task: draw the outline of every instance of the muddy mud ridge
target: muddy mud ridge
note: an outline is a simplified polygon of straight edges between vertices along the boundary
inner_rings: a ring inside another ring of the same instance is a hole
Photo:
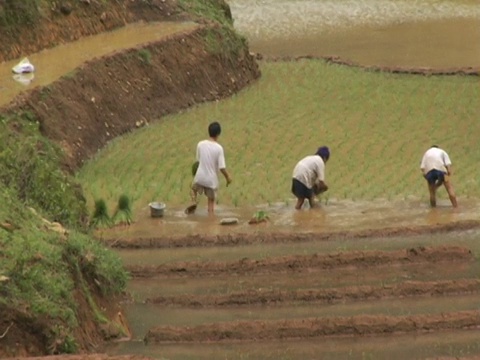
[[[441,274],[436,280],[423,280],[424,274],[440,272],[442,268],[452,269],[452,273],[460,272],[476,262],[469,248],[454,246],[420,246],[393,251],[348,251],[322,254],[269,257],[260,260],[244,259],[228,261],[187,261],[149,266],[129,266],[134,282],[150,276],[159,282],[166,280],[193,281],[200,278],[208,284],[208,293],[152,294],[141,300],[165,311],[187,309],[243,309],[260,313],[262,308],[270,311],[280,310],[278,317],[247,320],[206,322],[192,326],[154,326],[147,331],[144,338],[145,344],[174,343],[272,341],[286,339],[328,338],[334,336],[387,336],[399,333],[428,333],[444,331],[468,331],[480,328],[480,311],[467,307],[442,311],[419,309],[412,309],[410,314],[391,314],[389,309],[385,312],[370,310],[365,314],[363,309],[348,315],[327,310],[335,305],[353,309],[382,308],[388,309],[390,301],[407,301],[411,298],[414,303],[433,300],[438,302],[472,296],[480,293],[480,280],[455,273],[452,279],[443,279]],[[245,281],[242,290],[226,289],[210,289],[221,282],[234,283],[239,276],[252,282]],[[316,278],[344,279],[349,277],[356,278],[355,285],[344,286],[341,280],[324,287],[317,285]],[[285,309],[294,309],[299,306],[311,310],[311,316],[302,315],[285,317]],[[381,279],[387,272],[403,274],[394,280]],[[268,278],[277,280],[276,285],[268,285]],[[260,288],[255,284],[264,284]]]
[[[450,232],[466,231],[480,228],[480,221],[476,220],[462,220],[443,224],[394,227],[377,229],[353,230],[326,232],[306,233],[296,233],[292,232],[284,233],[279,232],[259,233],[255,234],[249,233],[232,233],[225,235],[215,235],[201,234],[177,236],[149,237],[127,237],[102,239],[105,244],[114,248],[134,249],[139,248],[166,248],[189,247],[203,247],[236,246],[254,244],[298,243],[312,241],[326,241],[338,239],[362,239],[379,237],[412,236],[427,234],[440,234]]]
[[[304,271],[311,271],[315,269],[328,269],[378,267],[419,263],[430,263],[464,261],[473,261],[473,255],[469,249],[453,246],[444,247],[420,247],[397,251],[364,251],[342,252],[323,255],[319,254],[307,255],[294,255],[256,260],[246,258],[239,260],[227,262],[212,261],[208,262],[180,262],[151,266],[136,265],[127,267],[133,277],[149,277],[173,274],[193,277],[226,275],[238,275],[266,273],[283,273]]]

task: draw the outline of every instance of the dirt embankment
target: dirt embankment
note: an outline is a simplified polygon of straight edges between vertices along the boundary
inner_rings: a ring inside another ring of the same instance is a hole
[[[170,114],[202,102],[224,98],[238,91],[260,76],[258,65],[245,47],[240,49],[235,53],[212,53],[204,37],[215,34],[221,47],[224,40],[217,25],[203,25],[191,31],[178,34],[162,40],[93,60],[80,67],[73,76],[63,77],[49,86],[35,89],[18,98],[7,107],[6,112],[26,112],[39,120],[41,132],[47,137],[59,143],[67,154],[66,165],[72,170],[77,169],[84,161],[92,156],[110,140],[131,130],[147,124],[163,115]]]

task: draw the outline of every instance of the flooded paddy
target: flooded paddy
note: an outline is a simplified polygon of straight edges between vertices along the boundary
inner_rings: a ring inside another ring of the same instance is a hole
[[[299,0],[295,1],[283,0],[229,0],[236,28],[248,38],[252,49],[267,56],[338,56],[363,65],[440,68],[478,66],[480,57],[480,4],[476,1],[422,0],[412,1],[364,0],[359,1],[347,0],[332,1],[326,0]]]
[[[68,76],[85,62],[123,49],[135,47],[144,44],[160,40],[169,35],[182,31],[190,30],[197,25],[191,23],[161,22],[163,23],[137,23],[128,25],[117,30],[83,38],[77,41],[65,44],[33,54],[27,54],[30,61],[35,67],[35,72],[27,74],[13,74],[12,69],[21,59],[0,63],[0,106],[5,105],[21,92],[37,86],[44,86],[49,84],[63,76]]]

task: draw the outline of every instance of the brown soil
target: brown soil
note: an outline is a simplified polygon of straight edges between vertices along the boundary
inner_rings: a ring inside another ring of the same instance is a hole
[[[232,322],[208,324],[192,327],[174,327],[168,326],[151,329],[144,338],[146,342],[160,343],[181,342],[253,341],[279,339],[312,338],[324,336],[330,336],[349,335],[353,336],[366,335],[381,335],[398,333],[469,329],[480,327],[480,311],[465,311],[428,315],[398,316],[384,316],[362,315],[347,317],[294,319],[296,320],[250,321]]]
[[[359,301],[376,299],[401,298],[420,296],[439,296],[476,293],[480,293],[480,280],[474,279],[463,279],[451,281],[432,281],[428,282],[416,281],[411,281],[385,286],[354,286],[342,288],[298,290],[274,290],[254,289],[221,295],[191,295],[161,296],[146,300],[146,302],[164,306],[197,307],[230,307],[262,305],[271,306],[288,303],[300,303],[311,302],[323,304],[329,304],[350,301]]]

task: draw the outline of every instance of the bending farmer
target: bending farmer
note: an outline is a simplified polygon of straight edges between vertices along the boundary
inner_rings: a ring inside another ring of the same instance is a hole
[[[311,208],[315,207],[314,197],[319,194],[328,190],[328,187],[325,183],[325,165],[329,158],[330,154],[329,148],[325,146],[321,146],[314,155],[307,156],[297,163],[293,171],[292,187],[291,191],[297,198],[295,209],[300,210],[304,203],[305,199],[308,199]]]
[[[450,178],[452,174],[451,161],[447,153],[436,145],[432,145],[432,147],[427,150],[423,156],[420,167],[424,177],[428,184],[430,199],[430,205],[435,208],[436,204],[436,191],[440,186],[444,185],[447,191],[448,195],[453,207],[457,207],[457,199]]]

